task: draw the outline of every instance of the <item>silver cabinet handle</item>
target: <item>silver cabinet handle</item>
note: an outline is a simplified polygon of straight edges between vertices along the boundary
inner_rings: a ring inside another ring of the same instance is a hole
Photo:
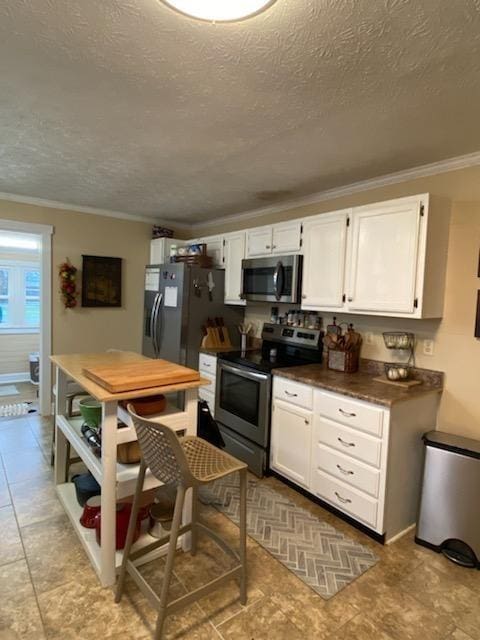
[[[302,299],[306,299],[307,298],[307,294],[302,294]]]
[[[308,425],[310,424],[310,421],[307,419],[305,419],[305,424]]]
[[[348,417],[356,417],[356,414],[352,412],[347,412],[341,408],[338,409],[338,410],[343,416]]]
[[[353,301],[353,297],[349,297],[347,298],[348,302],[352,302]]]
[[[266,245],[265,247],[266,249],[270,249],[272,247],[270,245]]]
[[[342,474],[347,475],[354,475],[354,472],[350,470],[347,470],[342,467],[338,464],[336,465],[338,469]]]
[[[296,393],[289,392],[286,390],[284,390],[284,392],[287,396],[292,397],[298,397],[298,394]]]
[[[276,245],[272,245],[272,249],[274,249],[278,247]]]
[[[207,363],[203,363],[203,366],[209,368],[211,367],[211,364]]]
[[[337,437],[337,439],[343,446],[348,447],[354,447],[356,446],[355,443],[351,442],[347,442],[342,439],[341,437]]]
[[[352,502],[352,500],[347,498],[343,498],[339,493],[335,491],[335,494],[338,500],[343,503],[346,504],[348,504]]]

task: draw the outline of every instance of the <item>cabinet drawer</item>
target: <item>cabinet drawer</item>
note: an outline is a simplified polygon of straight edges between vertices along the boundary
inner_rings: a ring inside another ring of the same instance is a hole
[[[383,421],[384,411],[379,407],[350,399],[344,396],[337,394],[332,394],[321,391],[315,391],[315,412],[339,422],[376,436],[381,437],[383,428]]]
[[[354,489],[343,483],[332,478],[320,470],[315,470],[312,476],[312,491],[319,496],[340,510],[350,515],[371,527],[376,528],[377,521],[378,501],[358,492]]]
[[[321,469],[337,479],[346,483],[377,498],[379,490],[380,471],[374,469],[354,460],[349,456],[344,455],[327,446],[317,443],[313,452],[313,460],[314,470]]]
[[[212,375],[210,376],[215,376],[216,374],[217,358],[214,356],[202,353],[199,353],[199,370],[206,373]]]
[[[381,441],[373,437],[365,435],[353,429],[351,429],[321,416],[315,416],[315,444],[319,442],[327,445],[341,452],[350,457],[356,458],[379,469],[381,460],[381,451],[382,445]]]
[[[274,386],[274,393],[275,397],[285,401],[302,407],[311,410],[313,405],[313,390],[310,386],[295,382],[285,378],[275,377]]]

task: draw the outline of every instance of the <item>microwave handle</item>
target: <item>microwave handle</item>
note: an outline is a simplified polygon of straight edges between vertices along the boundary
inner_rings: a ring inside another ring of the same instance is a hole
[[[275,269],[273,277],[274,287],[274,291],[276,300],[279,301],[281,298],[284,285],[284,270],[282,262],[278,261]]]

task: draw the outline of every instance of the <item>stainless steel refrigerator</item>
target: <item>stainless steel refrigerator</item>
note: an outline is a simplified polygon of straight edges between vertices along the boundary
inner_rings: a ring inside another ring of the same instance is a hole
[[[207,323],[207,319],[222,318],[235,348],[239,348],[239,337],[237,325],[244,320],[244,308],[224,305],[224,280],[225,274],[223,270],[187,266],[183,263],[167,264],[146,266],[145,284],[143,354],[153,358],[161,358],[197,369],[199,349],[203,338],[202,329]]]

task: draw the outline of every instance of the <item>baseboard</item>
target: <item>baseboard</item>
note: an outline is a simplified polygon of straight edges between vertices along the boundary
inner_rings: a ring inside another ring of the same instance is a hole
[[[391,538],[387,539],[385,543],[387,545],[391,544],[395,542],[407,534],[411,531],[416,528],[416,523],[413,523],[413,524],[409,526],[395,535]]]
[[[24,372],[22,373],[16,373],[0,374],[0,384],[11,384],[17,382],[30,382],[30,376],[29,372]]]

